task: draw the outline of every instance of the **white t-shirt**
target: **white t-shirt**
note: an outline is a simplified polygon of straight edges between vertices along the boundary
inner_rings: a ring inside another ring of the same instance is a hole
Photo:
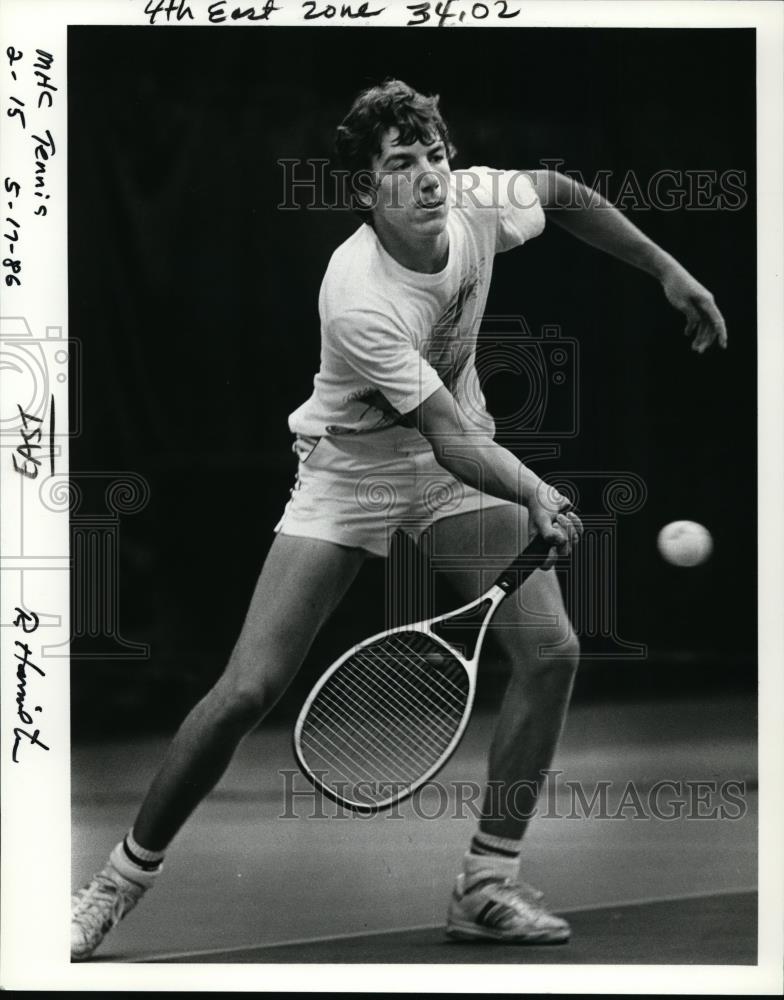
[[[288,417],[292,433],[308,436],[367,434],[407,423],[405,416],[444,384],[458,401],[474,429],[494,435],[494,423],[487,411],[475,368],[476,338],[489,290],[494,255],[520,245],[544,230],[544,214],[529,176],[521,172],[475,167],[452,173],[451,205],[447,220],[449,253],[447,265],[439,273],[427,274],[406,269],[385,251],[371,225],[364,224],[333,253],[320,289],[321,351],[320,367],[311,397]]]

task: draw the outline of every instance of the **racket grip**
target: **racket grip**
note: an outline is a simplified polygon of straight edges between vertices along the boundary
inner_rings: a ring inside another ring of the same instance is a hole
[[[541,535],[537,535],[533,540],[515,559],[499,577],[494,584],[504,590],[507,595],[512,593],[521,586],[530,575],[544,564],[552,547]]]

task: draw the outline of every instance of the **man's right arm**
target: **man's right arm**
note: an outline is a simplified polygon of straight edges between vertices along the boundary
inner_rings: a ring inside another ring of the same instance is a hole
[[[526,507],[533,527],[562,554],[568,554],[572,544],[578,540],[582,527],[576,515],[569,512],[569,503],[509,451],[486,435],[464,432],[469,422],[451,393],[443,385],[424,400],[409,416],[419,431],[430,442],[437,462],[455,477],[475,489]]]

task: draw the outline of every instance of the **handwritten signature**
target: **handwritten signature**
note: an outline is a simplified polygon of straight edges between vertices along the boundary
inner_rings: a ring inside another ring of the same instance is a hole
[[[17,715],[23,726],[35,726],[34,717],[26,707],[28,678],[28,669],[34,671],[40,676],[45,676],[45,671],[32,661],[33,651],[27,642],[16,640],[15,645],[18,650],[14,657],[19,661],[16,674],[17,678]],[[51,748],[40,739],[40,729],[36,728],[33,732],[21,727],[15,727],[13,731],[14,741],[12,751],[12,759],[15,764],[19,762],[18,754],[20,743],[25,739],[33,746],[38,746],[47,751]],[[32,634],[39,626],[39,616],[34,612],[28,612],[16,606],[17,615],[13,623],[17,627],[21,627],[24,634]],[[35,705],[32,711],[39,713],[43,710],[41,705]]]

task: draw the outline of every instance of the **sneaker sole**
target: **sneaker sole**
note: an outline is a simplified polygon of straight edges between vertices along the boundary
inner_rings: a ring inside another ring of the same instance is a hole
[[[553,944],[566,943],[570,937],[570,930],[533,932],[523,935],[512,935],[471,924],[454,922],[450,921],[446,928],[446,935],[451,939],[476,941],[481,940],[501,942],[516,944]]]
[[[81,962],[85,961],[91,957],[96,949],[90,951],[85,953],[71,953],[71,962]]]

